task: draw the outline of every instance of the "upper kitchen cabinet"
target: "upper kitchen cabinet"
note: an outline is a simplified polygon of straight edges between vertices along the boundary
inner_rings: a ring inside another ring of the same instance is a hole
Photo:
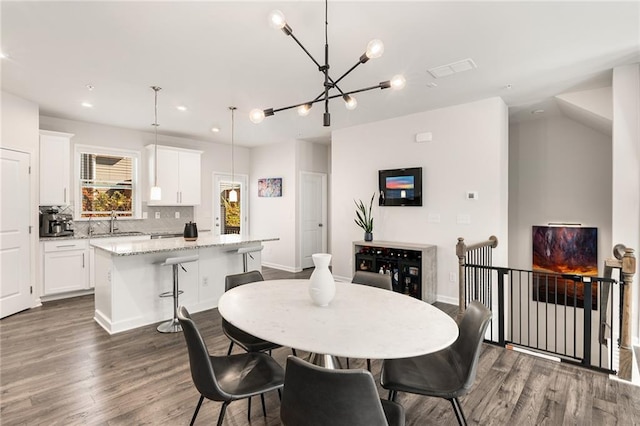
[[[173,147],[157,146],[157,165],[158,169],[157,178],[158,185],[161,189],[161,200],[153,201],[149,200],[147,205],[199,205],[201,201],[201,157],[202,151],[191,150]],[[155,151],[155,145],[147,145],[148,169],[148,185],[147,196],[155,181],[155,168],[156,164]]]
[[[43,206],[68,205],[71,197],[70,188],[70,147],[73,134],[43,130],[40,130],[40,147],[39,180],[40,184],[39,191],[39,204]]]

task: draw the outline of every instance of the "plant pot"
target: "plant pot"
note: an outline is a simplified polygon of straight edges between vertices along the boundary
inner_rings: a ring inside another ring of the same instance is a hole
[[[371,232],[365,232],[364,237],[364,241],[372,241],[373,239],[373,233]]]

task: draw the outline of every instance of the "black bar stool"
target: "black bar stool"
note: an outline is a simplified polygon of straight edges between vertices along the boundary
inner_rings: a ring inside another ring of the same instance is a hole
[[[160,294],[160,297],[173,297],[174,304],[173,315],[172,319],[162,323],[157,328],[157,330],[162,333],[173,333],[183,331],[177,316],[178,308],[178,300],[179,294],[183,294],[183,290],[179,290],[178,275],[179,274],[178,267],[181,267],[186,273],[186,269],[181,265],[184,263],[193,262],[199,259],[199,255],[191,255],[193,256],[188,256],[167,258],[160,266],[164,266],[171,265],[173,270],[173,291],[164,292]]]

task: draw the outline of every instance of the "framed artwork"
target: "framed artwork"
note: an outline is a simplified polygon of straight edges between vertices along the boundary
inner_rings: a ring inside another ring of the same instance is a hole
[[[282,197],[282,178],[263,178],[258,180],[258,197]]]
[[[568,306],[584,308],[584,299],[585,285],[581,281],[562,277],[562,274],[588,276],[597,276],[597,228],[590,227],[544,226],[533,226],[532,233],[532,260],[533,280],[532,297],[534,301],[545,302]],[[592,296],[592,308],[597,309],[597,286],[594,282],[591,286]]]

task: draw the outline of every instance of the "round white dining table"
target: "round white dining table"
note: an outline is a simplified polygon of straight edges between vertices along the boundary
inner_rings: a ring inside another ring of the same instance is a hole
[[[358,284],[336,282],[336,295],[327,307],[321,307],[314,305],[308,293],[309,279],[287,279],[261,281],[236,287],[224,293],[219,300],[218,308],[222,317],[235,326],[257,337],[281,345],[317,354],[325,354],[336,357],[380,359],[402,358],[421,355],[437,351],[450,345],[458,338],[458,326],[452,318],[432,305],[412,297],[391,291]]]

